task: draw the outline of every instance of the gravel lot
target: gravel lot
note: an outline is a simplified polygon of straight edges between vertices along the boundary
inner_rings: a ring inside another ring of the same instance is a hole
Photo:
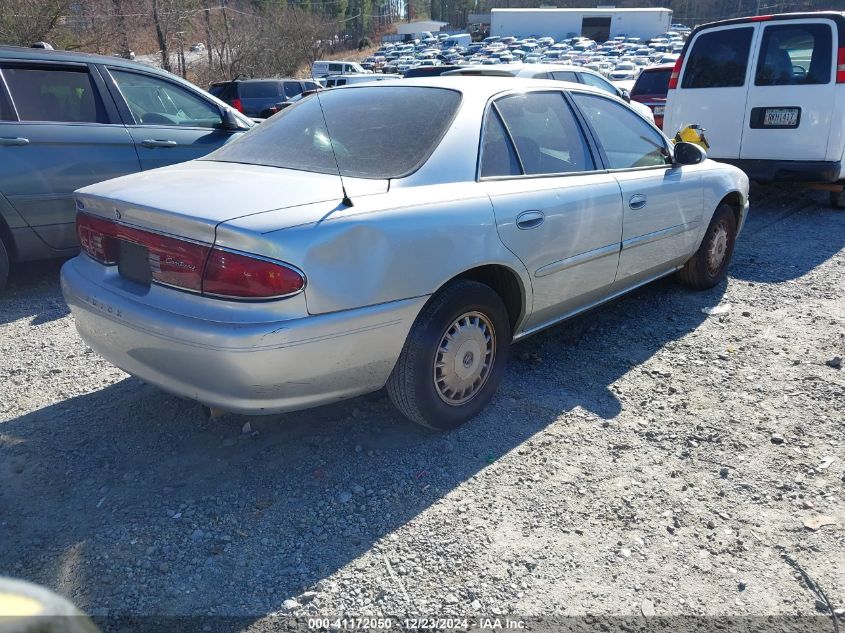
[[[244,616],[259,629],[273,613],[368,614],[562,614],[811,615],[828,608],[780,553],[787,552],[824,591],[835,609],[845,606],[845,375],[833,359],[845,353],[845,212],[828,209],[825,194],[762,187],[753,191],[751,218],[738,243],[729,281],[712,291],[695,294],[667,279],[517,345],[501,393],[484,414],[453,434],[435,434],[405,422],[382,393],[311,411],[272,417],[203,419],[197,404],[171,397],[111,367],[80,342],[58,288],[56,262],[18,269],[0,306],[0,573],[45,584],[93,615],[218,614]],[[836,523],[811,530],[803,524],[820,516]],[[701,309],[730,304],[728,313],[708,316]]]

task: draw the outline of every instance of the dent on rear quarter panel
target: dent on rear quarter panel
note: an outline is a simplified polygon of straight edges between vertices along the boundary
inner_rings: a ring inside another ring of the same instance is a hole
[[[354,199],[355,206],[336,209],[322,221],[263,234],[260,239],[267,240],[264,250],[300,268],[307,276],[306,298],[309,314],[321,314],[432,294],[448,280],[470,268],[493,263],[506,265],[518,274],[527,290],[526,305],[530,306],[530,279],[522,264],[504,246],[497,235],[491,201],[474,182],[457,185],[441,185],[398,189],[382,195],[364,196]],[[229,242],[237,240],[243,243],[245,237],[235,237],[247,228],[234,222],[218,226],[218,237]]]

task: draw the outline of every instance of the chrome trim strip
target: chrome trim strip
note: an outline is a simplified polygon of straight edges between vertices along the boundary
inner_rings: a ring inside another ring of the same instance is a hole
[[[619,253],[621,251],[621,247],[619,243],[615,243],[576,255],[544,266],[535,271],[534,276],[538,278],[566,270],[575,266],[589,262],[600,258]]]
[[[596,301],[568,312],[549,321],[519,333],[513,337],[514,341],[520,340],[575,316],[613,300],[653,281],[669,275],[682,268],[684,266],[678,266],[666,271],[658,274],[636,284],[622,289],[608,296],[602,298]]]
[[[697,228],[701,223],[696,221],[691,223],[677,225],[658,231],[644,235],[631,238],[622,242],[622,250],[635,248],[677,235]]]

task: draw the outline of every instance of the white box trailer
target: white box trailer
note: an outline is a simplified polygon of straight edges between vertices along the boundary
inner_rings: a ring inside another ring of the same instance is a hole
[[[672,10],[660,8],[628,9],[611,8],[603,9],[558,9],[554,8],[526,9],[493,8],[492,13],[490,35],[499,36],[534,37],[551,36],[557,41],[573,35],[581,35],[602,42],[617,36],[637,37],[646,40],[668,31],[672,22]]]

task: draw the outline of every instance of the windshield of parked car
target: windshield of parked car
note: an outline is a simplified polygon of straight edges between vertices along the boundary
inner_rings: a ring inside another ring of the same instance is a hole
[[[646,71],[641,74],[631,91],[631,96],[646,95],[667,95],[668,91],[668,85],[672,69],[662,70]]]
[[[323,173],[338,173],[338,167],[342,176],[381,179],[398,178],[412,173],[428,159],[452,121],[460,102],[460,93],[444,88],[363,86],[353,88],[330,90],[303,100],[258,126],[248,135],[224,146],[203,159],[207,160],[261,165]]]

